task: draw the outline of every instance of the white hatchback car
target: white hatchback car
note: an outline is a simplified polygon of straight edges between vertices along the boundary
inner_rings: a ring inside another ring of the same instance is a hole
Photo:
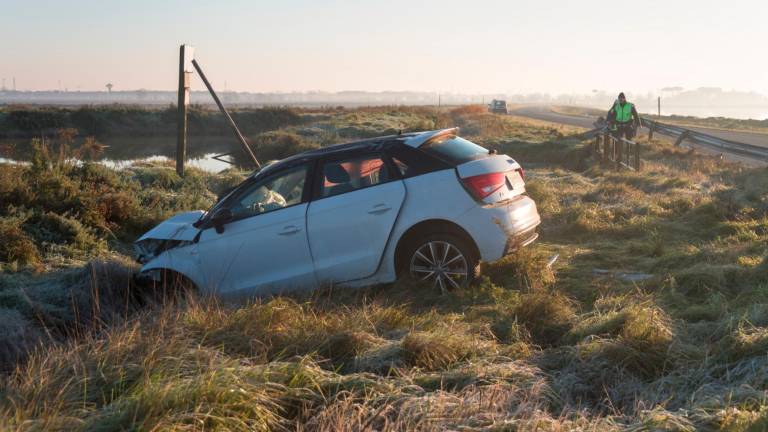
[[[426,281],[442,291],[466,286],[475,276],[480,260],[493,261],[535,240],[540,219],[534,200],[525,195],[524,171],[517,162],[457,136],[457,128],[368,139],[306,152],[269,164],[227,194],[207,212],[197,211],[175,215],[143,235],[135,244],[139,261],[143,264],[139,279],[158,281],[171,274],[193,283],[200,292],[229,297],[260,296],[330,285],[359,286],[393,282],[403,275]]]

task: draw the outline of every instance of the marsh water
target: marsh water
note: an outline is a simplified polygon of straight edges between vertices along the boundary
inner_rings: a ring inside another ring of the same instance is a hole
[[[176,150],[176,137],[127,137],[123,136],[98,139],[98,142],[106,146],[103,152],[99,158],[99,162],[114,168],[124,168],[141,161],[174,161]],[[213,157],[225,153],[239,150],[239,146],[233,137],[220,136],[196,137],[188,136],[187,165],[211,172],[218,172],[234,166],[219,159],[230,160],[227,155],[218,159]],[[24,163],[29,161],[32,155],[31,139],[0,139],[0,163]],[[48,140],[52,152],[58,152],[58,145],[54,138]],[[83,141],[82,136],[72,144],[73,149],[79,147]]]

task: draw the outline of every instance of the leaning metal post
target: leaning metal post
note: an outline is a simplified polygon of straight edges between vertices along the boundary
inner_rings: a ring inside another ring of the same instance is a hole
[[[227,120],[227,121],[241,144],[245,152],[250,158],[258,170],[261,166],[244,137],[235,123],[231,116],[225,108],[217,95],[197,62],[193,58],[192,63],[200,77],[203,81],[218,107]]]

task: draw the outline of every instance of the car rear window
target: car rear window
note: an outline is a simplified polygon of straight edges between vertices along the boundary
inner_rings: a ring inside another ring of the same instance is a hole
[[[483,147],[462,138],[454,136],[447,136],[445,137],[440,137],[419,147],[419,149],[454,165],[457,165],[474,160],[483,159],[489,155],[489,151]]]

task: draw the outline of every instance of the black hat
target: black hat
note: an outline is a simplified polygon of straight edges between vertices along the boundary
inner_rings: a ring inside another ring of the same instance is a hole
[[[618,98],[625,98],[626,100],[625,94],[622,92],[620,92],[618,96]]]

